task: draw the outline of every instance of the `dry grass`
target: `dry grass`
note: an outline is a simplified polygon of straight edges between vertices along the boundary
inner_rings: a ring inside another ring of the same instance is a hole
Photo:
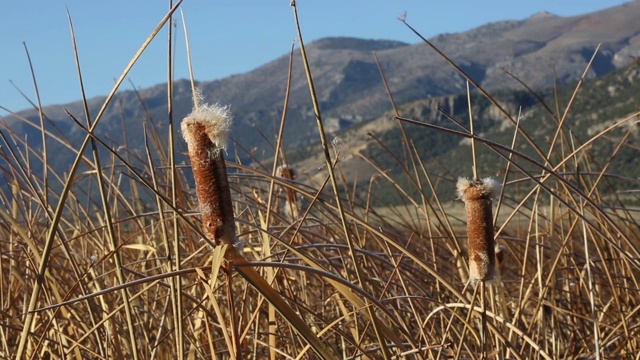
[[[566,120],[571,103],[561,118],[549,115],[560,125],[553,143],[535,143],[508,114],[514,130],[513,144],[499,144],[463,129],[455,131],[398,117],[398,127],[409,121],[424,125],[424,131],[447,131],[494,150],[497,160],[505,163],[504,191],[494,203],[496,243],[503,248],[497,281],[487,286],[487,299],[467,283],[466,237],[462,201],[454,209],[440,201],[430,170],[421,160],[421,151],[405,140],[407,159],[401,163],[413,185],[425,194],[429,188],[436,196],[406,199],[406,206],[378,210],[368,207],[368,199],[355,199],[325,142],[325,182],[316,187],[278,175],[277,166],[286,162],[279,138],[273,170],[227,161],[237,239],[244,243],[243,256],[228,256],[228,243],[212,248],[204,238],[190,168],[174,164],[175,145],[164,143],[152,120],[146,130],[146,159],[110,146],[91,134],[101,115],[79,126],[88,131],[75,165],[63,175],[53,172],[43,153],[4,127],[1,172],[7,183],[0,193],[0,357],[71,358],[227,359],[366,358],[448,359],[453,358],[532,359],[635,359],[640,345],[640,234],[636,211],[620,198],[602,195],[608,184],[589,160],[589,147],[572,141]],[[517,141],[529,141],[545,161],[536,161],[513,150]],[[64,139],[43,129],[43,138],[72,147]],[[111,155],[100,157],[82,154],[89,145]],[[594,145],[609,130],[605,129],[585,142]],[[128,67],[103,106],[104,110],[127,73]],[[376,181],[396,181],[381,172]],[[292,195],[301,201],[291,211]],[[320,131],[322,127],[320,110],[315,102]],[[308,72],[312,92],[312,67]],[[638,122],[636,113],[627,120]]]

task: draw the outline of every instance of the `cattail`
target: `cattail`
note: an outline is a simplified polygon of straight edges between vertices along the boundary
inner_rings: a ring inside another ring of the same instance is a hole
[[[217,105],[201,105],[185,118],[181,125],[182,134],[188,146],[188,151],[196,186],[196,190],[200,208],[204,234],[210,240],[217,245],[224,243],[236,246],[236,240],[233,210],[224,157],[224,149],[226,145],[226,139],[231,123],[231,115],[227,107],[224,107]]]
[[[468,244],[469,268],[469,279],[473,282],[493,280],[496,276],[493,220],[492,211],[492,199],[496,194],[499,186],[493,179],[487,178],[480,180],[472,180],[460,178],[457,184],[457,190],[458,196],[462,199],[465,204],[467,222]]]
[[[226,143],[226,138],[231,122],[231,116],[228,108],[217,105],[201,105],[185,118],[181,125],[182,133],[187,144],[199,202],[204,233],[207,238],[217,245],[230,245],[225,251],[225,259],[237,266],[235,269],[287,319],[293,324],[293,328],[302,335],[321,358],[336,358],[334,352],[317,337],[293,309],[288,304],[253,267],[247,266],[247,261],[242,255],[241,244],[236,241],[233,209],[224,156],[224,150]],[[232,323],[233,329],[240,325]],[[235,322],[236,318],[232,316],[230,321]],[[241,351],[237,357],[242,358]]]
[[[290,165],[284,164],[277,167],[276,172],[279,177],[291,180],[295,180],[297,176],[297,171],[295,167]]]
[[[496,244],[495,246],[495,250],[496,266],[500,274],[502,274],[503,270],[504,262],[507,249],[508,248],[504,245],[500,244]]]
[[[283,187],[286,194],[285,207],[284,211],[286,216],[292,221],[296,220],[299,216],[299,205],[298,200],[296,196],[296,192],[292,188],[288,187]],[[292,180],[296,179],[296,170],[294,166],[286,165],[280,165],[276,170],[276,174],[283,179]]]

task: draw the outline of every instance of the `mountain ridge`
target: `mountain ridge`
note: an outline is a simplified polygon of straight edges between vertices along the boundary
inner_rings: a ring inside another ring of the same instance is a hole
[[[487,90],[521,88],[520,84],[509,77],[507,71],[517,76],[534,89],[549,87],[556,81],[563,84],[578,80],[598,45],[600,50],[586,78],[595,78],[627,65],[640,49],[640,22],[629,21],[640,16],[640,2],[635,1],[593,13],[570,17],[534,15],[522,20],[510,20],[487,24],[461,33],[436,35],[430,41]],[[327,131],[338,131],[352,125],[375,118],[391,108],[378,67],[371,53],[375,51],[396,102],[400,104],[427,98],[461,93],[466,80],[424,43],[408,44],[396,41],[333,37],[318,40],[306,45],[315,85]],[[287,82],[289,55],[283,55],[251,71],[212,81],[196,82],[206,101],[228,104],[234,114],[235,120],[231,135],[239,147],[269,156],[271,144],[264,140],[275,136],[282,114]],[[142,139],[144,122],[156,122],[162,126],[167,124],[166,84],[159,84],[146,89],[119,91],[96,130],[98,134],[110,134],[114,147],[119,146],[117,133]],[[284,143],[289,149],[317,142],[315,120],[307,83],[297,48],[293,57],[293,69],[287,112]],[[83,112],[81,101],[68,104],[45,107],[42,112],[57,126],[66,129],[72,143],[77,144],[84,136],[83,131],[75,126],[66,113],[65,109],[81,120]],[[174,82],[173,121],[187,115],[192,108],[191,88],[187,79]],[[1,118],[17,133],[35,131],[13,116]],[[91,114],[95,115],[105,97],[96,97],[88,100]],[[33,109],[17,113],[37,124],[39,120],[38,112]],[[32,133],[29,137],[36,145],[41,137]],[[238,148],[232,144],[231,152]]]

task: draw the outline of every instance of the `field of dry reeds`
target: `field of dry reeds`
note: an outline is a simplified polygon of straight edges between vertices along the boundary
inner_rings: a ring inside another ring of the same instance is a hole
[[[615,154],[637,130],[638,114],[631,114],[579,144],[572,137],[567,123],[572,103],[558,105],[563,110],[548,117],[558,125],[555,136],[542,143],[520,128],[518,117],[504,112],[513,129],[513,142],[506,145],[474,133],[471,122],[454,130],[396,116],[399,127],[417,123],[423,132],[440,131],[471,140],[470,163],[475,163],[475,147],[490,149],[506,170],[485,189],[485,175],[474,171],[453,175],[468,179],[459,189],[462,199],[453,206],[440,200],[441,194],[419,149],[404,137],[405,157],[396,157],[411,183],[423,196],[404,198],[404,205],[380,209],[369,206],[369,196],[354,198],[355,190],[340,176],[340,162],[323,130],[322,114],[314,95],[313,69],[304,61],[326,163],[324,183],[311,184],[298,177],[286,161],[279,136],[274,141],[274,158],[267,164],[244,164],[223,149],[230,115],[224,107],[206,105],[194,88],[194,111],[181,126],[187,142],[176,136],[182,119],[172,119],[168,129],[155,128],[152,119],[146,128],[145,154],[132,153],[125,147],[115,149],[93,132],[103,115],[72,119],[87,133],[84,142],[76,147],[41,123],[29,123],[42,130],[43,149],[30,147],[23,137],[3,127],[0,172],[5,183],[0,194],[0,358],[43,359],[481,359],[640,359],[640,232],[633,198],[616,196],[604,167],[596,167],[588,153],[605,136],[629,128],[619,139]],[[78,156],[64,173],[54,172],[47,143],[70,147]],[[188,149],[191,162],[184,166],[176,163],[176,153]],[[117,82],[102,109],[108,106],[138,54]],[[140,54],[173,14],[171,10],[140,49]],[[524,141],[538,154],[535,158],[515,150]],[[397,182],[382,171],[375,181]],[[491,96],[470,80],[470,85],[491,100]],[[467,246],[467,218],[470,224],[472,244]],[[305,59],[304,43],[298,26],[300,50]],[[475,186],[480,186],[480,195],[464,193]],[[408,191],[397,186],[398,195]]]

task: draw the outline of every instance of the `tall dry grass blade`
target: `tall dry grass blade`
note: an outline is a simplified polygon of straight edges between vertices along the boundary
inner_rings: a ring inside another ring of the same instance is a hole
[[[390,88],[389,84],[386,77],[383,69],[380,63],[376,52],[374,50],[373,56],[377,66],[387,94],[395,115],[400,116],[399,110]],[[420,183],[420,177],[416,175],[418,174],[417,167],[411,149],[410,142],[404,125],[401,121],[397,121],[399,126],[402,134],[404,147],[403,148],[405,151],[407,156],[412,163],[417,179]],[[423,197],[423,203],[425,200]]]
[[[286,159],[284,148],[284,131],[288,110],[289,98],[290,94],[293,65],[294,48],[295,44],[292,44],[290,49],[289,56],[286,87],[285,92],[281,119],[277,137],[276,146],[274,150],[274,157],[272,171],[273,176],[278,176],[278,169],[280,161],[285,162],[281,165],[286,167],[288,163]],[[275,186],[275,182],[271,180],[269,187],[266,218],[265,216],[265,222],[267,226],[270,224],[273,198],[273,194]]]
[[[349,229],[347,225],[338,185],[334,170],[334,165],[329,152],[330,147],[327,141],[320,109],[312,77],[300,26],[295,0],[292,0],[291,5],[293,10],[294,20],[297,32],[300,50],[313,106],[323,153],[333,192],[346,242],[349,246],[356,275],[357,280],[360,286],[365,286],[361,269],[358,265],[358,261],[355,257],[353,241]],[[382,353],[385,359],[389,359],[391,355],[387,346],[386,340],[381,331],[382,324],[372,308],[367,304],[366,308],[381,347]],[[403,344],[397,344],[401,351],[405,351]]]
[[[36,180],[30,174],[26,160],[30,156],[27,154],[26,156],[21,154],[18,148],[14,149],[9,140],[5,135],[4,132],[0,132],[0,138],[6,145],[3,149],[3,155],[7,163],[11,163],[14,165],[11,169],[13,179],[21,179],[22,185],[27,187],[29,192],[33,194],[33,198],[36,199],[38,204],[41,208],[46,210],[44,206],[44,196]],[[17,145],[15,141],[16,139],[15,134],[11,134],[11,137],[14,141],[14,145]],[[51,217],[48,211],[47,212],[48,216]]]
[[[157,197],[161,200],[163,204],[171,209],[174,213],[183,222],[193,231],[200,236],[209,246],[214,247],[213,243],[201,233],[199,228],[193,224],[193,223],[188,217],[181,213],[181,210],[173,206],[170,198],[167,198],[164,194],[160,192],[154,184],[148,180],[146,175],[141,172],[131,164],[122,156],[115,151],[112,147],[94,134],[89,132],[89,129],[82,125],[72,114],[68,113],[67,114],[82,130],[86,132],[106,150],[111,153],[114,157],[118,159],[121,163],[134,177]]]
[[[218,275],[220,270],[224,264],[225,254],[229,245],[224,244],[215,248],[211,257],[211,273],[207,279],[202,272],[199,272],[200,281],[205,285],[206,294],[218,318],[221,319],[224,317],[220,306],[217,299],[215,298],[214,291],[217,285]],[[226,327],[221,327],[222,334],[231,359],[237,358],[236,350],[231,339],[231,335]],[[204,312],[201,309],[201,313],[196,322],[194,337],[197,338],[202,322],[207,322]],[[188,359],[195,359],[197,348],[193,342],[189,350]],[[211,355],[215,358],[215,353],[213,350]],[[210,342],[210,346],[213,346],[213,342]]]
[[[400,194],[401,194],[421,212],[425,219],[431,219],[429,209],[435,218],[434,223],[442,225],[446,230],[441,230],[440,227],[436,227],[437,231],[446,238],[451,240],[452,247],[451,250],[460,263],[465,261],[462,258],[462,249],[458,238],[453,230],[451,223],[446,215],[436,190],[426,169],[420,160],[417,150],[413,144],[409,144],[412,152],[415,156],[410,158],[415,167],[416,158],[421,166],[422,173],[425,177],[432,193],[435,194],[434,199],[442,216],[438,215],[438,213],[431,202],[426,200],[426,195],[419,176],[413,177],[409,171],[391,150],[373,134],[369,133],[369,137],[375,140],[386,152],[390,156],[395,160],[409,180],[419,190],[422,201],[422,206],[408,193],[408,189],[405,189],[395,182],[389,174],[378,166],[374,164],[372,160],[360,153],[356,154],[361,158],[368,163],[378,171],[378,175],[388,180]],[[461,269],[460,277],[462,281],[466,281],[466,270]],[[432,231],[432,227],[428,225],[429,231]],[[448,247],[450,242],[447,242]]]
[[[556,179],[569,189],[577,194],[586,202],[590,205],[606,220],[607,224],[616,230],[616,233],[633,252],[633,255],[622,249],[620,245],[613,241],[608,242],[637,268],[640,269],[640,250],[638,247],[612,218],[599,207],[596,201],[585,194],[578,186],[567,179],[556,171],[558,167],[565,163],[567,159],[563,160],[553,168],[539,162],[523,153],[502,144],[476,135],[475,138],[489,147],[500,157],[507,160],[508,156],[503,154],[501,151],[512,154],[530,164],[544,171],[544,175],[539,178],[516,162],[512,161],[512,165],[524,174],[532,181],[547,191],[561,203],[569,208],[576,216],[580,217],[584,220],[598,233],[606,238],[611,238],[601,230],[589,219],[580,214],[580,212],[565,199],[557,194],[544,183],[550,178]],[[450,129],[440,126],[401,117],[400,119],[403,121],[434,129],[459,136],[469,138],[473,137],[468,133]],[[619,126],[630,119],[630,116],[612,125],[602,132],[611,130]],[[590,139],[575,150],[574,152],[581,150],[591,144],[593,139]],[[537,193],[539,191],[536,186],[529,194]]]
[[[175,126],[173,115],[173,60],[174,56],[172,43],[173,37],[173,29],[172,25],[173,15],[172,13],[168,19],[167,34],[167,95],[168,137],[169,166],[171,190],[171,201],[174,208],[177,207],[177,194],[176,161],[174,131]],[[178,276],[173,278],[172,299],[173,312],[176,340],[176,355],[179,360],[184,358],[183,304],[182,295],[182,278]],[[178,221],[178,216],[172,216],[173,224],[173,270],[178,272],[181,268],[180,228]],[[169,8],[172,8],[173,0],[169,0]]]
[[[509,153],[505,168],[504,175],[502,182],[500,186],[500,193],[497,199],[496,210],[494,220],[494,230],[496,227],[497,221],[499,217],[501,208],[503,203],[505,191],[505,187],[509,177],[513,155],[512,153]],[[516,123],[514,133],[511,144],[511,148],[515,150],[517,141],[518,129],[520,127],[521,113],[521,108],[516,119]],[[500,230],[494,233],[496,237],[500,234]]]
[[[359,217],[352,213],[345,213],[347,220],[354,223],[379,237],[416,263],[423,269],[440,282],[457,298],[461,301],[465,301],[466,297],[449,281],[446,280],[442,275],[435,271],[418,256],[413,252],[409,251],[403,244],[397,242],[380,228],[370,223],[364,221]],[[294,253],[312,267],[319,269],[325,269],[317,261],[304,253],[293,247],[283,244],[290,252]],[[318,198],[323,187],[316,193],[312,193],[302,188],[296,189],[303,196],[313,200],[312,202],[320,201]],[[329,202],[323,202],[323,204],[329,211],[337,211],[337,205]],[[238,164],[234,164],[234,167],[250,173],[256,171],[248,167]],[[350,300],[359,299],[348,295],[350,290],[342,293],[343,289],[334,285],[341,293]],[[354,305],[360,307],[360,303],[353,303]],[[328,182],[328,176],[325,181],[325,186]]]
[[[420,169],[424,175],[433,194],[437,194],[434,188],[429,175],[425,170],[425,168],[413,144],[409,139],[403,122],[396,120],[401,130],[403,141],[403,149],[405,153],[412,165],[415,178],[408,173],[407,174],[409,181],[417,183],[418,188],[424,210],[425,218],[429,224],[432,221],[426,208],[431,208],[438,221],[440,221],[439,217],[433,208],[432,204],[429,202],[425,193],[424,186],[417,162],[420,165]],[[381,76],[388,97],[396,116],[400,116],[399,110],[382,67],[380,63],[376,52],[374,50],[373,56]],[[459,246],[456,236],[452,237],[456,247],[459,250]],[[433,227],[427,226],[430,238]],[[438,196],[435,196],[436,202],[439,202]],[[456,255],[460,260],[460,251]],[[408,167],[408,163],[404,166]]]
[[[25,354],[28,336],[34,320],[34,311],[37,305],[39,295],[42,289],[42,283],[57,230],[72,183],[83,153],[91,138],[91,133],[87,134],[71,167],[68,172],[68,178],[61,192],[59,201],[56,207],[44,245],[42,252],[42,259],[38,267],[37,280],[33,287],[29,302],[26,308],[26,315],[16,354],[16,358],[22,358]],[[169,13],[163,18],[132,59],[123,72],[105,101],[102,107],[89,130],[90,133],[94,130],[120,85],[130,70],[136,62],[142,53],[167,21],[171,13],[176,10],[183,0],[179,0]]]
[[[192,60],[191,53],[190,43],[188,35],[187,26],[183,10],[180,7],[180,12],[183,26],[183,30],[185,39],[186,52],[187,58],[187,63],[192,93],[192,97],[194,109],[198,110],[199,104],[199,95],[196,89],[195,82],[195,78],[193,72]]]
[[[272,304],[269,304],[267,311],[268,330],[268,336],[269,358],[275,360],[277,355],[276,351],[278,346],[276,336],[278,331],[277,327],[276,310]],[[268,259],[272,257],[271,246],[269,237],[265,231],[268,231],[269,225],[262,213],[259,213],[261,227],[264,231],[260,233],[262,240],[262,253],[264,257]],[[276,277],[276,273],[272,267],[267,267],[264,275],[266,281],[273,286]],[[270,205],[267,206],[267,216],[269,216],[270,210]],[[271,191],[268,196],[271,200]],[[274,182],[270,181],[273,187]]]
[[[546,111],[552,118],[557,124],[559,121],[557,113],[553,111],[542,97],[542,96],[527,84],[521,79],[511,72],[512,71],[505,70],[505,73],[512,78],[526,89],[528,93],[530,93],[536,100]],[[557,86],[556,89],[556,94],[557,92]]]
[[[122,284],[126,283],[122,269],[122,261],[118,249],[119,245],[116,237],[111,210],[111,205],[107,198],[99,155],[95,140],[91,139],[91,147],[96,173],[96,177],[103,211],[107,225],[107,233],[113,254],[117,274],[119,283]],[[71,38],[80,88],[82,95],[82,101],[87,123],[87,127],[91,127],[91,116],[89,112],[89,106],[85,95],[84,86],[80,64],[80,58],[78,52],[73,24],[68,8],[67,10],[67,16],[71,33]],[[134,359],[138,359],[138,348],[130,302],[128,290],[124,288],[120,291],[124,300],[124,305],[129,334],[129,352],[132,353]],[[115,338],[116,351],[122,354],[122,350],[119,347],[119,341]],[[115,324],[110,324],[112,329],[116,328]]]
[[[602,44],[600,43],[596,48],[590,60],[584,70],[581,77],[578,82],[566,107],[562,116],[559,120],[558,126],[549,146],[548,157],[553,153],[555,145],[559,136],[562,131],[563,126],[568,116],[570,110],[589,70],[590,70],[594,60]]]
[[[537,343],[534,339],[510,322],[488,310],[485,310],[487,316],[491,318],[498,323],[505,325],[508,329],[513,331],[528,345],[534,350],[535,350],[538,355],[547,360],[553,360]],[[460,308],[469,309],[467,310],[480,313],[483,311],[481,307],[472,306],[468,304],[456,303],[449,303],[436,307],[438,308],[433,309],[429,316],[430,317],[436,313],[444,310],[453,311],[453,309]],[[500,337],[501,340],[513,350],[515,350],[512,346],[492,323],[488,322],[488,329],[490,330]],[[513,354],[518,360],[523,358],[516,353]],[[470,325],[465,326],[470,328]]]
[[[599,321],[595,301],[594,278],[591,267],[592,260],[589,249],[589,238],[586,224],[583,220],[581,224],[585,256],[585,265],[587,272],[587,277],[589,304],[590,302],[591,317],[593,321],[593,334],[595,357],[598,360],[602,358],[600,337],[601,339]],[[584,208],[580,209],[584,212]]]
[[[45,189],[45,193],[43,195],[44,204],[46,209],[50,208],[49,207],[49,200],[47,195],[46,190],[49,189],[48,162],[47,140],[46,131],[41,132],[42,137],[43,155],[43,179],[42,177],[43,185],[43,189]],[[42,109],[42,105],[39,90],[36,79],[35,72],[33,65],[27,46],[25,42],[23,42],[23,45],[29,66],[36,96],[38,113],[41,127],[44,131],[45,126],[44,123],[44,114]]]
[[[124,284],[117,285],[95,292],[75,298],[67,300],[51,305],[36,309],[35,312],[41,313],[49,310],[74,304],[115,292],[118,292],[124,288],[133,287],[149,283],[149,284],[153,284],[165,279],[175,276],[183,276],[193,274],[198,272],[198,270],[208,269],[208,266],[200,266],[202,267],[189,268],[183,269],[177,272],[164,272],[157,275],[146,276],[136,280],[131,280]],[[114,313],[121,310],[124,305],[121,305]],[[137,295],[132,296],[131,300],[136,296],[140,296],[142,292]],[[136,274],[140,276],[144,274]]]
[[[39,105],[37,104],[22,91],[20,87],[19,87],[9,78],[9,82],[12,86],[22,97],[25,100],[29,103],[34,110],[39,111],[38,109]],[[58,135],[63,136],[62,131],[48,118],[43,111],[43,117],[52,128],[55,129]],[[18,117],[20,115],[15,114],[10,110],[0,105],[0,108],[8,113],[13,116]]]
[[[473,136],[475,135],[473,113],[471,101],[471,96],[469,82],[467,79],[466,84],[467,100],[468,106],[468,110],[470,125],[469,129],[472,136],[471,141],[472,164],[473,180],[477,182],[480,180],[478,172],[478,169],[476,153],[476,142]]]
[[[349,253],[354,264],[358,263],[351,233],[347,224],[347,220],[340,195],[340,191],[334,170],[334,164],[329,153],[329,147],[326,136],[318,99],[316,93],[310,66],[303,40],[298,17],[298,11],[294,0],[291,3],[300,49],[301,54],[313,107],[325,161],[337,209],[345,239],[349,247]],[[381,321],[376,314],[373,307],[369,306],[368,301],[365,300],[366,310],[381,348],[384,358],[389,359],[391,354],[386,341],[387,338],[395,342],[398,351],[402,352],[406,350],[404,344],[393,340],[398,338]],[[360,267],[356,265],[354,270],[359,285],[364,287],[365,283],[363,277]]]
[[[269,325],[268,332],[269,358],[273,360],[276,359],[277,340],[276,336],[277,330],[277,324],[275,315],[275,307],[270,304],[268,310],[268,321]],[[298,204],[295,191],[289,187],[285,187],[284,191],[286,192],[285,211],[291,221],[296,221],[299,216]],[[260,214],[261,227],[267,232],[269,228],[269,217],[271,214],[271,202],[273,198],[273,189],[276,183],[272,180],[270,183],[268,198],[266,219]],[[274,171],[276,174],[284,179],[293,180],[294,174],[293,168],[286,165],[280,165]],[[263,256],[266,258],[272,258],[271,248],[270,239],[266,232],[261,232],[262,238]],[[278,140],[278,144],[275,151],[274,166],[277,166],[278,150],[281,144],[282,133],[284,129],[284,117],[282,118]],[[267,267],[265,276],[268,283],[273,284],[276,277],[275,271],[271,267]]]
[[[163,200],[160,196],[156,195],[156,206],[158,210],[158,214],[160,231],[160,236],[163,242],[166,254],[171,254],[172,250],[171,243],[169,239],[169,231],[167,227],[167,221],[165,213],[165,206]],[[169,301],[171,306],[171,313],[174,317],[173,321],[174,329],[177,329],[178,321],[175,317],[178,312],[176,308],[177,304],[177,294],[175,281],[170,281],[170,297]],[[150,149],[147,136],[147,127],[143,125],[143,130],[145,150],[147,156],[148,166],[149,169],[155,169],[156,167]],[[156,171],[150,171],[150,177],[154,189],[159,189],[158,178]],[[172,271],[173,266],[170,260],[164,263],[168,271]],[[156,342],[160,340],[160,334],[158,334]]]
[[[511,115],[484,89],[461,68],[432,43],[423,36],[414,28],[408,24],[405,17],[401,17],[400,20],[415,34],[427,45],[431,48],[457,71],[477,89],[488,100],[513,124],[515,125],[515,121]],[[534,140],[526,132],[522,132],[523,136],[533,148],[539,156],[541,156],[548,164],[548,159],[544,153]]]
[[[111,245],[111,250],[116,268],[116,274],[118,278],[118,283],[123,284],[126,282],[123,271],[123,267],[121,257],[119,250],[120,245],[116,236],[112,212],[112,207],[107,197],[99,154],[95,140],[91,139],[91,146],[95,168],[99,194],[102,204],[103,215],[106,223],[107,235],[109,241]],[[128,352],[132,355],[134,360],[138,360],[138,343],[135,331],[135,326],[131,309],[130,297],[126,288],[122,288],[121,293],[123,299],[129,337]],[[81,90],[85,115],[87,122],[87,127],[91,127],[92,123],[88,105],[84,90],[82,75],[74,29],[70,13],[67,8],[67,13],[70,29],[76,67]]]

